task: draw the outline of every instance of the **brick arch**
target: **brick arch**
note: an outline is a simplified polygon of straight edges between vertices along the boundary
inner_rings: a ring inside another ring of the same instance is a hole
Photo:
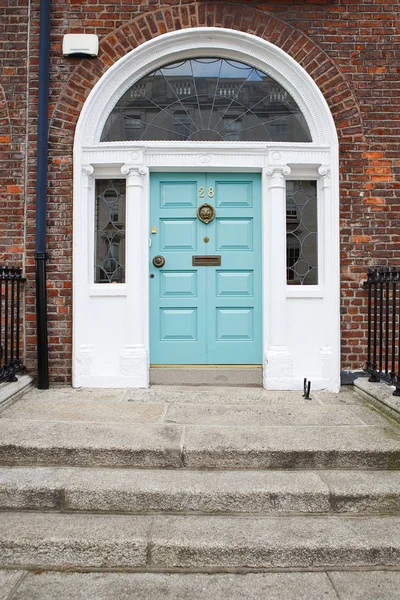
[[[54,111],[50,126],[50,141],[54,154],[65,155],[65,146],[72,144],[76,124],[83,105],[90,91],[104,73],[117,61],[142,43],[165,33],[191,27],[219,27],[246,32],[257,36],[281,48],[308,72],[318,86],[325,98],[332,113],[342,146],[363,140],[363,129],[360,111],[347,81],[334,62],[322,49],[303,33],[283,21],[252,7],[222,2],[216,3],[195,3],[161,9],[141,15],[112,32],[101,41],[99,57],[94,60],[83,59],[72,74],[62,93]]]

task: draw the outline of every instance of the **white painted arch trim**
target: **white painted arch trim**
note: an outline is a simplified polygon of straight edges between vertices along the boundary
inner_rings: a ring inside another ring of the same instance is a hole
[[[337,138],[335,126],[327,104],[317,85],[304,69],[293,59],[278,47],[256,36],[233,30],[218,28],[191,28],[165,34],[144,43],[120,59],[104,74],[91,91],[81,112],[76,131],[75,145],[76,151],[83,145],[91,145],[98,142],[108,116],[121,96],[137,81],[150,72],[173,61],[189,57],[216,56],[244,62],[265,72],[275,79],[291,94],[298,104],[309,126],[313,142],[319,145],[337,145]]]
[[[148,383],[148,250],[145,230],[148,225],[149,203],[149,171],[219,170],[226,171],[260,171],[263,177],[264,335],[264,386],[270,389],[301,389],[303,375],[313,380],[313,387],[338,391],[340,366],[339,291],[339,228],[338,141],[333,119],[323,95],[306,71],[284,52],[266,41],[245,33],[217,28],[196,28],[165,34],[142,45],[122,58],[105,73],[92,90],[81,112],[76,131],[74,149],[74,256],[73,385],[89,387],[145,387]],[[152,70],[178,59],[211,55],[240,60],[271,75],[293,96],[307,120],[313,139],[312,143],[298,144],[270,142],[122,142],[100,143],[100,136],[107,118],[117,101],[133,83]],[[272,238],[282,245],[285,233],[285,208],[284,179],[316,177],[319,182],[322,211],[320,217],[324,241],[321,255],[323,278],[318,286],[296,289],[286,285],[282,246],[280,261],[264,258],[273,254]],[[136,269],[131,272],[126,285],[105,287],[93,284],[94,177],[121,177],[126,176],[129,190],[127,222],[133,241],[127,253],[127,270],[135,257]],[[96,336],[103,319],[120,317],[123,311],[128,315],[137,314],[136,324],[130,322],[124,333],[124,341],[110,361],[114,360],[113,372],[104,354],[101,368],[95,367],[97,348]],[[305,354],[303,340],[290,349],[290,328],[303,318],[304,309],[313,320],[319,306],[321,323],[314,327],[315,332],[324,329],[326,333],[309,341],[311,374],[307,367],[296,370],[296,360]],[[279,319],[287,335],[274,342],[269,331]],[[279,282],[280,300],[274,299],[267,282]]]

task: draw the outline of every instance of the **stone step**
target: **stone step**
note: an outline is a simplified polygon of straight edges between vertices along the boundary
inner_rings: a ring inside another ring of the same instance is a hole
[[[256,366],[246,366],[242,365],[228,366],[189,366],[175,367],[155,366],[151,365],[149,375],[150,385],[157,385],[222,386],[242,386],[246,387],[253,386],[261,388],[263,383],[263,376],[262,365]]]
[[[138,427],[128,423],[49,421],[43,422],[2,418],[1,422],[2,434],[0,444],[0,465],[45,465],[159,468],[220,469],[376,469],[400,469],[400,430],[390,425],[306,426],[229,426],[162,424],[142,424]]]
[[[274,573],[218,574],[162,573],[92,573],[4,571],[0,572],[0,585],[5,599],[11,600],[83,600],[99,600],[103,599],[124,600],[143,600],[144,598],[154,600],[209,600],[213,598],[217,600],[319,600],[395,600],[400,588],[400,572],[379,570],[367,571],[349,571]]]
[[[213,471],[79,468],[3,467],[0,471],[0,510],[53,510],[65,512],[83,511],[139,514],[148,513],[255,514],[320,513],[343,514],[400,514],[400,472],[374,471]]]
[[[238,570],[286,569],[400,567],[400,517],[295,517],[147,516],[69,515],[53,513],[5,513],[0,513],[0,563],[3,568],[36,569],[120,569],[146,571],[186,569],[199,572],[211,569],[215,572]]]

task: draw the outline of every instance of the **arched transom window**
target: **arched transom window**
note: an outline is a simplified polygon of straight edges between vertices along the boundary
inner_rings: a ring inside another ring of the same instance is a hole
[[[155,70],[132,85],[116,104],[108,118],[101,137],[101,142],[152,140],[187,141],[262,141],[285,142],[312,142],[310,131],[298,104],[283,86],[261,70],[234,60],[210,57],[181,60]]]

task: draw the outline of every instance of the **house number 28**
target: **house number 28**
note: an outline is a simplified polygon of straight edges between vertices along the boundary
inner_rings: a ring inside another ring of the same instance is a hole
[[[207,194],[209,198],[213,198],[215,194],[214,188],[209,186]],[[205,189],[204,187],[200,187],[199,190],[199,196],[200,198],[204,198],[205,196]]]

